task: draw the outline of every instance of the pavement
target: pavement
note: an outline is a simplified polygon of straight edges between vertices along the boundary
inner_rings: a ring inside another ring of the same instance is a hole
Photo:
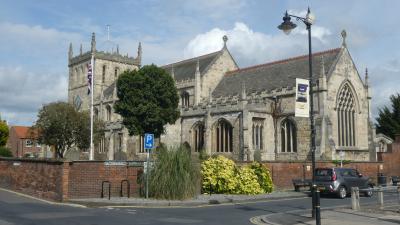
[[[284,199],[291,198],[304,198],[308,197],[309,193],[305,192],[285,191],[275,191],[269,194],[255,195],[237,195],[215,194],[210,195],[206,194],[200,195],[193,199],[181,200],[183,201],[175,200],[163,200],[139,198],[115,197],[111,197],[110,200],[107,198],[97,198],[75,199],[71,199],[67,202],[71,203],[84,205],[90,207],[106,207],[110,206],[115,207],[127,207],[125,206],[140,207],[193,207],[210,205],[225,204],[229,204],[261,201],[272,200]]]
[[[400,224],[400,217],[399,204],[395,206],[388,206],[384,208],[379,208],[375,206],[367,206],[357,212],[349,208],[327,208],[321,211],[321,224],[326,225],[391,225]],[[312,218],[310,213],[303,210],[296,210],[298,211],[293,211],[271,214],[260,216],[251,219],[254,224],[285,225],[315,225],[316,223],[315,218]]]

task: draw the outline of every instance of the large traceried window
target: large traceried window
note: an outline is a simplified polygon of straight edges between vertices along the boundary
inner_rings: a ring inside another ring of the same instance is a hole
[[[182,93],[181,96],[182,107],[185,108],[189,107],[189,102],[190,104],[189,99],[190,97],[188,91],[187,93],[186,91]]]
[[[338,142],[339,146],[355,146],[355,101],[353,94],[350,88],[349,84],[345,84],[340,91],[338,96],[337,103],[337,107],[338,129]]]
[[[233,150],[232,146],[233,142],[232,135],[233,128],[229,122],[223,119],[222,119],[218,121],[214,127],[213,132],[214,146],[213,146],[216,152],[232,152]]]
[[[264,120],[262,119],[253,119],[252,132],[252,138],[253,148],[258,150],[263,149],[263,128]]]
[[[204,130],[204,125],[202,122],[198,122],[193,126],[192,131],[192,145],[195,152],[200,152],[204,146],[204,134],[205,128]]]
[[[293,121],[289,119],[286,119],[282,121],[281,126],[281,152],[297,152],[297,132],[296,127]]]

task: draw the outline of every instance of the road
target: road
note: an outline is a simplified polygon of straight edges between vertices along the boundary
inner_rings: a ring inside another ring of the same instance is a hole
[[[51,204],[37,200],[28,198],[8,192],[0,190],[0,225],[89,225],[121,225],[144,224],[148,225],[173,224],[226,224],[235,225],[252,224],[249,219],[256,216],[278,213],[310,210],[311,198],[284,199],[250,203],[232,204],[185,208],[184,207],[172,208],[81,208],[57,204]],[[321,207],[350,206],[350,198],[344,199],[338,199],[326,197],[321,199]],[[362,198],[363,201],[377,201],[373,198]]]

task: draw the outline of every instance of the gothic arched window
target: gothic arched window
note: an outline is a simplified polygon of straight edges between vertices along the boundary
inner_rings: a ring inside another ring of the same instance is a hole
[[[189,107],[189,96],[190,98],[188,91],[187,93],[186,91],[182,93],[181,97],[182,107],[186,108]]]
[[[230,123],[223,119],[218,121],[214,127],[213,131],[214,146],[213,146],[216,152],[231,152],[233,151],[232,144],[233,144],[232,139],[233,141],[232,134],[233,128]]]
[[[105,83],[106,77],[106,65],[103,65],[102,70],[102,83]]]
[[[93,110],[94,118],[97,119],[98,119],[98,116],[99,112],[97,108],[94,108]]]
[[[198,122],[193,126],[192,131],[192,145],[195,152],[199,152],[204,146],[204,125],[202,122]]]
[[[338,142],[339,146],[355,146],[355,100],[349,85],[345,84],[340,91],[338,96],[337,103],[337,107],[338,129]]]
[[[293,121],[288,119],[286,119],[282,121],[281,126],[281,152],[297,152],[297,131],[295,125]]]
[[[111,119],[111,115],[112,111],[111,113],[111,108],[108,104],[106,107],[106,121],[110,121]]]
[[[252,138],[253,148],[258,150],[263,149],[263,128],[264,120],[260,119],[253,119],[252,134]]]

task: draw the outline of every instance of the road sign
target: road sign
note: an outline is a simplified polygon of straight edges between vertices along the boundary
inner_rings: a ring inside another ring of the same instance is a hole
[[[154,134],[145,134],[145,138],[144,136],[145,140],[144,147],[146,149],[153,149],[154,147]]]

